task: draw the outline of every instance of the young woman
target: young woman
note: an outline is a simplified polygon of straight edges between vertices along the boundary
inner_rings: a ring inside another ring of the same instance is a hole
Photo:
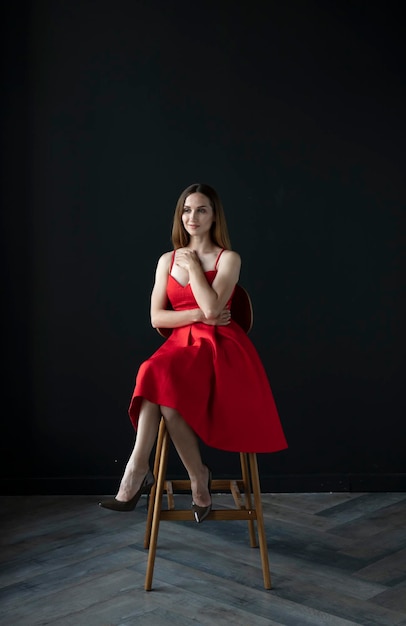
[[[140,366],[128,413],[137,433],[134,447],[128,462],[116,497],[99,503],[103,507],[119,511],[131,511],[143,493],[148,493],[155,481],[149,466],[149,459],[156,437],[160,419],[164,418],[171,439],[190,477],[192,494],[192,508],[197,522],[202,522],[211,510],[210,471],[202,462],[199,446],[199,439],[212,447],[234,452],[274,452],[287,446],[267,376],[254,346],[243,330],[231,319],[230,306],[235,286],[239,279],[241,259],[231,248],[223,208],[216,191],[206,184],[193,184],[181,193],[175,210],[172,233],[173,251],[163,254],[158,262],[151,300],[151,321],[153,327],[173,329],[170,336],[156,352]]]

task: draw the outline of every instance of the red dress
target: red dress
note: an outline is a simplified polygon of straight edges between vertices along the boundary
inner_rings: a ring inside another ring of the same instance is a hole
[[[175,408],[205,444],[211,447],[233,452],[273,452],[284,449],[287,445],[266,373],[258,354],[250,339],[237,323],[232,320],[228,326],[215,326],[197,323],[173,329],[171,335],[155,353],[140,366],[129,409],[130,418],[136,430],[142,397],[159,405]],[[174,310],[184,310],[198,307],[189,284],[183,287],[169,274],[167,285],[168,298]],[[217,269],[205,272],[208,282],[212,285]]]

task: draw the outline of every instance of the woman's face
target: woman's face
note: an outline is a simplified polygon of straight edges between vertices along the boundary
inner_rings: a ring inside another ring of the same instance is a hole
[[[209,232],[214,219],[214,213],[208,197],[201,193],[196,192],[189,195],[185,200],[182,215],[182,222],[184,227],[190,236],[202,236]]]

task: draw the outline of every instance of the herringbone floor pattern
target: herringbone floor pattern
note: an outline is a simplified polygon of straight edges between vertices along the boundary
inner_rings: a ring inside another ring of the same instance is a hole
[[[121,514],[99,509],[97,496],[0,497],[1,515],[0,624],[6,626],[132,626],[188,625],[233,626],[279,625],[292,626],[340,626],[357,624],[387,626],[406,626],[406,493],[264,494],[263,498],[273,589],[267,592],[263,587],[259,550],[249,548],[246,522],[208,522],[199,525],[186,522],[161,522],[152,592],[145,592],[143,588],[147,554],[143,547],[147,500],[143,497],[134,512]],[[214,494],[215,507],[232,506],[230,495]]]

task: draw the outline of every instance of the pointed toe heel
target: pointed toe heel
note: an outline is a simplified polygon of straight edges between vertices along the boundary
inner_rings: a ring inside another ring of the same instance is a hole
[[[212,509],[212,502],[207,506],[200,506],[196,504],[192,500],[192,511],[194,515],[196,523],[202,523],[208,516]],[[211,497],[211,490],[212,474],[209,468],[207,468],[209,476],[208,477],[208,490]]]
[[[210,512],[212,508],[212,504],[211,504],[206,507],[203,507],[196,505],[193,501],[192,506],[192,510],[194,514],[195,520],[198,524],[202,522],[206,519]]]
[[[143,481],[143,482],[140,488],[133,497],[128,501],[121,501],[114,498],[106,500],[99,502],[100,507],[115,511],[124,512],[132,511],[136,506],[141,496],[141,495],[149,493],[155,481],[154,475],[152,474],[151,470],[149,470]]]

